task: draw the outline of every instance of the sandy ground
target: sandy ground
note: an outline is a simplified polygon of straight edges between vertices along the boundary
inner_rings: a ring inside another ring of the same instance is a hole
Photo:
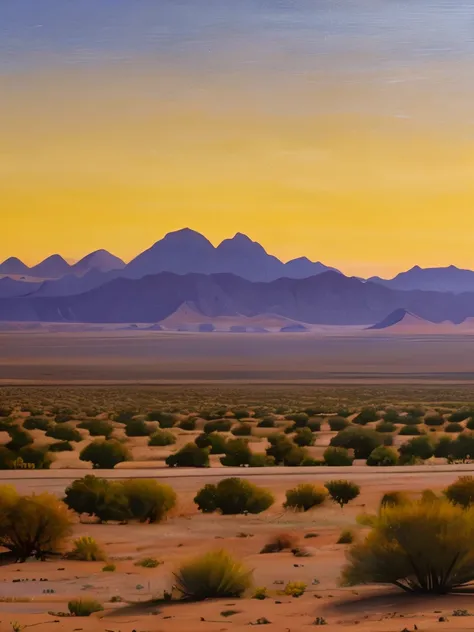
[[[413,597],[387,587],[343,589],[337,585],[347,546],[336,543],[342,528],[352,528],[360,538],[364,532],[356,523],[356,516],[363,511],[375,511],[383,492],[392,489],[404,489],[414,492],[426,488],[441,489],[456,477],[456,472],[437,468],[417,468],[413,470],[360,472],[354,467],[349,478],[361,484],[361,497],[343,510],[330,503],[305,514],[283,511],[284,492],[300,480],[322,480],[342,473],[333,468],[330,473],[286,472],[284,476],[260,475],[254,480],[275,492],[276,503],[270,510],[257,516],[219,516],[198,514],[191,499],[208,477],[208,473],[170,471],[167,480],[178,492],[178,506],[166,522],[158,525],[114,525],[76,524],[74,535],[90,535],[102,544],[110,561],[117,565],[114,573],[102,572],[103,563],[58,560],[0,567],[0,631],[12,630],[10,622],[16,621],[42,632],[90,632],[94,631],[139,632],[244,631],[264,617],[270,622],[268,630],[295,632],[314,627],[315,617],[325,617],[327,631],[345,629],[357,625],[358,630],[397,632],[404,630],[462,630],[472,629],[472,618],[452,616],[455,609],[474,610],[472,595],[425,598]],[[262,602],[251,598],[218,600],[195,604],[145,604],[148,600],[160,597],[173,581],[172,572],[182,559],[216,548],[226,548],[253,569],[255,586],[266,586],[270,597]],[[270,537],[281,532],[292,533],[312,556],[297,559],[289,552],[261,555],[260,550]],[[15,483],[21,491],[49,489],[60,495],[68,481],[57,472],[42,472],[37,480],[18,477]],[[106,611],[88,618],[65,618],[56,614],[67,610],[68,599],[91,596],[103,603]],[[304,581],[309,586],[303,597],[296,599],[278,594],[288,581]],[[157,569],[145,569],[135,566],[136,561],[149,555],[163,562]],[[130,471],[106,473],[107,476],[132,475]],[[316,533],[317,537],[305,539],[305,533]],[[11,473],[3,473],[2,479],[12,478]],[[124,601],[113,603],[110,599],[119,597]],[[448,620],[439,623],[440,616]]]
[[[474,380],[474,335],[388,335],[381,332],[361,332],[348,335],[317,335],[312,333],[274,334],[234,334],[214,333],[206,334],[151,332],[116,332],[48,333],[40,331],[0,332],[0,383],[96,383],[236,382],[360,382],[468,382]]]

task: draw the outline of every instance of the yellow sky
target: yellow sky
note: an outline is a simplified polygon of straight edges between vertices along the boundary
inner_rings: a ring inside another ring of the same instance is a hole
[[[126,72],[113,66],[84,70],[75,68],[0,77],[0,119],[3,125],[0,147],[1,260],[14,255],[31,264],[54,252],[76,258],[103,246],[127,261],[169,231],[188,226],[204,233],[214,244],[240,230],[284,260],[302,255],[333,265],[350,274],[394,273],[418,263],[425,266],[454,264],[474,269],[474,143],[472,115],[463,94],[443,100],[438,81],[449,69],[436,69],[430,82],[420,85],[409,78],[392,84],[381,77],[370,77],[360,84],[321,74],[279,85],[277,76],[261,85],[257,77],[223,75],[202,77],[144,65]]]

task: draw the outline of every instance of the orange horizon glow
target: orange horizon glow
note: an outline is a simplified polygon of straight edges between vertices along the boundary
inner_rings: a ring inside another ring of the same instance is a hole
[[[392,276],[417,264],[426,267],[453,265],[474,269],[474,252],[470,244],[474,230],[474,124],[466,95],[452,96],[448,105],[438,92],[441,79],[449,77],[450,65],[408,69],[401,82],[392,84],[376,74],[357,84],[318,70],[313,76],[280,84],[277,77],[267,76],[262,88],[258,74],[230,75],[218,73],[205,75],[177,68],[156,67],[144,60],[127,71],[110,64],[87,69],[54,67],[45,72],[0,75],[0,118],[5,122],[0,149],[0,176],[2,244],[1,260],[15,255],[31,266],[54,252],[75,260],[101,247],[128,261],[170,231],[188,227],[203,233],[214,245],[240,231],[284,261],[303,255],[340,269],[347,274]],[[410,78],[420,72],[429,78],[420,86]],[[469,67],[458,67],[459,73],[472,71]]]

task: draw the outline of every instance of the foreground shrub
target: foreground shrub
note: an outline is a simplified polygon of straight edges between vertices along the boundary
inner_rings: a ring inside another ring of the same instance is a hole
[[[64,502],[71,509],[79,514],[87,514],[91,516],[95,516],[101,521],[122,521],[127,520],[130,516],[128,501],[121,483],[116,481],[109,481],[92,475],[88,475],[80,479],[76,480],[66,488]]]
[[[396,452],[391,447],[380,446],[371,452],[366,462],[368,466],[392,466],[396,465],[398,461],[398,457]]]
[[[412,502],[410,497],[407,493],[402,491],[395,490],[384,493],[380,505],[381,508],[398,506],[406,504]]]
[[[376,519],[372,530],[363,542],[353,545],[348,553],[348,563],[342,573],[342,582],[346,585],[369,584],[393,584],[407,591],[443,594],[474,580],[474,510],[451,505],[448,501],[435,501],[403,504],[395,507],[384,507]]]
[[[445,436],[441,436],[435,446],[434,451],[434,456],[442,458],[447,458],[451,456],[455,450],[455,445],[454,441],[451,437]]]
[[[0,546],[11,552],[19,562],[24,562],[29,556],[34,556],[38,559],[44,559],[47,554],[57,551],[71,533],[72,523],[72,515],[64,503],[52,494],[46,493],[29,496],[19,496],[2,487],[0,502]]]
[[[209,467],[209,449],[201,449],[194,443],[188,443],[175,453],[167,457],[165,462],[170,467]]]
[[[134,565],[139,567],[146,568],[156,568],[162,564],[163,562],[160,561],[154,558],[148,557],[137,561]]]
[[[471,417],[472,418],[473,413],[469,410],[460,410],[454,412],[448,417],[448,421],[450,422],[454,422],[458,423],[463,421]]]
[[[297,598],[303,595],[307,588],[307,584],[303,582],[299,581],[294,581],[292,582],[288,582],[285,587],[283,591],[285,595]]]
[[[333,447],[329,446],[325,451],[323,455],[324,461],[326,465],[331,466],[351,466],[353,463],[353,457],[351,457],[347,449],[339,447]]]
[[[158,430],[153,433],[150,437],[148,444],[150,446],[165,446],[172,445],[176,443],[176,438],[172,432],[165,430]]]
[[[303,448],[293,445],[290,451],[286,452],[283,459],[283,464],[286,466],[293,467],[300,466],[308,457],[307,451]]]
[[[189,418],[180,421],[178,425],[183,430],[191,431],[195,430],[196,426],[196,418],[194,417],[187,417]]]
[[[112,434],[114,429],[113,425],[109,422],[105,420],[97,419],[82,421],[78,426],[79,428],[87,430],[91,436],[103,436],[108,439]]]
[[[292,508],[304,511],[306,512],[314,507],[321,505],[326,499],[328,494],[326,488],[310,483],[302,483],[291,489],[286,492],[286,501],[283,506],[286,508]]]
[[[245,567],[242,563],[236,560],[224,550],[220,550],[196,557],[181,565],[175,574],[176,587],[185,599],[199,600],[218,598],[238,598],[252,586],[252,572]]]
[[[259,423],[258,421],[257,427],[262,428],[274,428],[275,426],[275,421],[274,417],[268,416],[263,418]]]
[[[344,529],[341,533],[338,539],[337,544],[351,544],[354,540],[354,535],[353,531],[349,529]]]
[[[252,433],[252,425],[248,423],[241,423],[231,429],[231,433],[235,436],[250,436]]]
[[[392,422],[383,420],[378,423],[377,424],[375,428],[377,432],[384,433],[391,433],[395,431],[396,429],[396,425]]]
[[[73,541],[74,547],[70,553],[68,553],[68,558],[83,561],[102,561],[106,559],[105,553],[93,537],[86,536],[77,538]]]
[[[274,502],[274,497],[269,491],[254,484],[246,480],[238,478],[228,478],[220,481],[217,485],[211,484],[206,484],[197,494],[193,501],[198,505],[198,509],[204,513],[210,513],[218,510],[225,515],[241,514],[246,513],[257,514],[262,512],[269,508]]]
[[[103,606],[97,601],[93,599],[83,598],[85,599],[78,599],[70,601],[68,605],[69,612],[73,615],[77,617],[84,617],[89,616],[94,613],[99,612],[104,610]]]
[[[399,434],[399,435],[404,436],[415,436],[424,434],[424,431],[416,426],[406,425],[400,429]]]
[[[125,445],[115,440],[95,440],[83,449],[80,454],[80,460],[92,462],[93,467],[99,469],[113,469],[119,463],[132,460],[131,453]]]
[[[459,505],[464,508],[470,507],[474,502],[474,476],[461,476],[444,490],[444,494],[450,502],[456,505]]]
[[[354,450],[355,459],[367,459],[372,451],[377,447],[383,444],[383,439],[380,434],[374,430],[369,428],[353,427],[350,426],[343,430],[330,440],[330,445],[334,447],[341,447]]]
[[[280,552],[286,550],[291,550],[295,548],[297,544],[297,539],[294,534],[286,533],[280,533],[271,537],[269,541],[265,545],[260,552],[263,554]]]
[[[360,487],[356,484],[350,481],[344,480],[335,480],[326,482],[325,486],[328,491],[332,501],[340,505],[341,508],[359,496],[360,492]]]
[[[176,504],[176,493],[170,486],[158,483],[155,479],[129,479],[122,482],[123,490],[128,503],[129,510],[132,518],[138,520],[142,523],[147,522],[151,524],[162,520],[166,515]]]

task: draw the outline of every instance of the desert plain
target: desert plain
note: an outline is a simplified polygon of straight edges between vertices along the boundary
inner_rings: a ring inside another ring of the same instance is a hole
[[[167,468],[165,458],[201,433],[204,422],[198,413],[216,408],[246,409],[253,427],[250,442],[255,453],[264,453],[269,429],[257,427],[255,413],[310,409],[322,423],[313,446],[307,448],[313,458],[321,457],[335,433],[328,426],[328,418],[342,408],[351,412],[350,419],[366,406],[379,410],[423,408],[425,415],[438,411],[447,418],[457,410],[473,407],[474,341],[468,336],[393,336],[355,333],[348,336],[284,335],[157,334],[134,332],[97,333],[11,332],[0,335],[0,406],[15,409],[16,424],[23,424],[33,413],[27,408],[71,412],[68,423],[78,427],[84,417],[110,419],[120,410],[133,410],[140,416],[153,409],[172,411],[180,420],[192,414],[198,418],[195,430],[172,429],[177,441],[173,446],[149,447],[148,436],[128,437],[118,424],[113,435],[127,443],[134,460],[94,473],[107,479],[152,478],[170,485],[177,492],[177,504],[164,521],[157,524],[99,524],[87,517],[76,518],[71,539],[90,535],[102,546],[115,571],[103,571],[105,562],[83,562],[60,557],[0,565],[0,631],[31,629],[41,632],[142,632],[243,631],[260,624],[278,632],[309,630],[322,624],[329,631],[341,631],[355,626],[362,631],[472,630],[473,595],[468,592],[434,597],[410,595],[389,586],[342,587],[339,581],[349,545],[338,543],[342,530],[351,530],[356,541],[368,533],[356,516],[377,512],[383,494],[396,489],[416,497],[427,488],[439,493],[462,474],[472,473],[474,466],[433,458],[421,465],[369,467],[357,459],[351,467],[223,468],[217,455],[212,455],[209,469]],[[267,588],[267,599],[253,599],[254,588],[239,599],[211,600],[197,603],[163,602],[164,593],[172,587],[177,566],[190,557],[215,549],[226,549],[253,571],[253,586]],[[203,484],[237,475],[272,491],[276,503],[259,515],[200,514],[193,499]],[[48,470],[1,470],[0,483],[14,486],[22,494],[50,492],[62,497],[69,483],[92,472],[90,464],[79,459],[80,450],[94,439],[83,429],[71,451],[59,452]],[[328,501],[306,513],[284,508],[285,492],[301,482],[321,484],[340,477],[359,484],[361,495],[343,508]],[[103,605],[104,611],[83,618],[63,616],[71,599],[93,597]],[[309,556],[298,557],[288,550],[262,555],[264,545],[279,534],[286,534]],[[298,598],[282,594],[287,582],[304,582],[307,590]],[[42,430],[31,430],[35,445],[51,442]],[[157,568],[144,568],[136,564],[148,556],[159,561]],[[446,428],[423,428],[425,433],[440,437]],[[396,448],[409,438],[394,434],[393,443]]]

